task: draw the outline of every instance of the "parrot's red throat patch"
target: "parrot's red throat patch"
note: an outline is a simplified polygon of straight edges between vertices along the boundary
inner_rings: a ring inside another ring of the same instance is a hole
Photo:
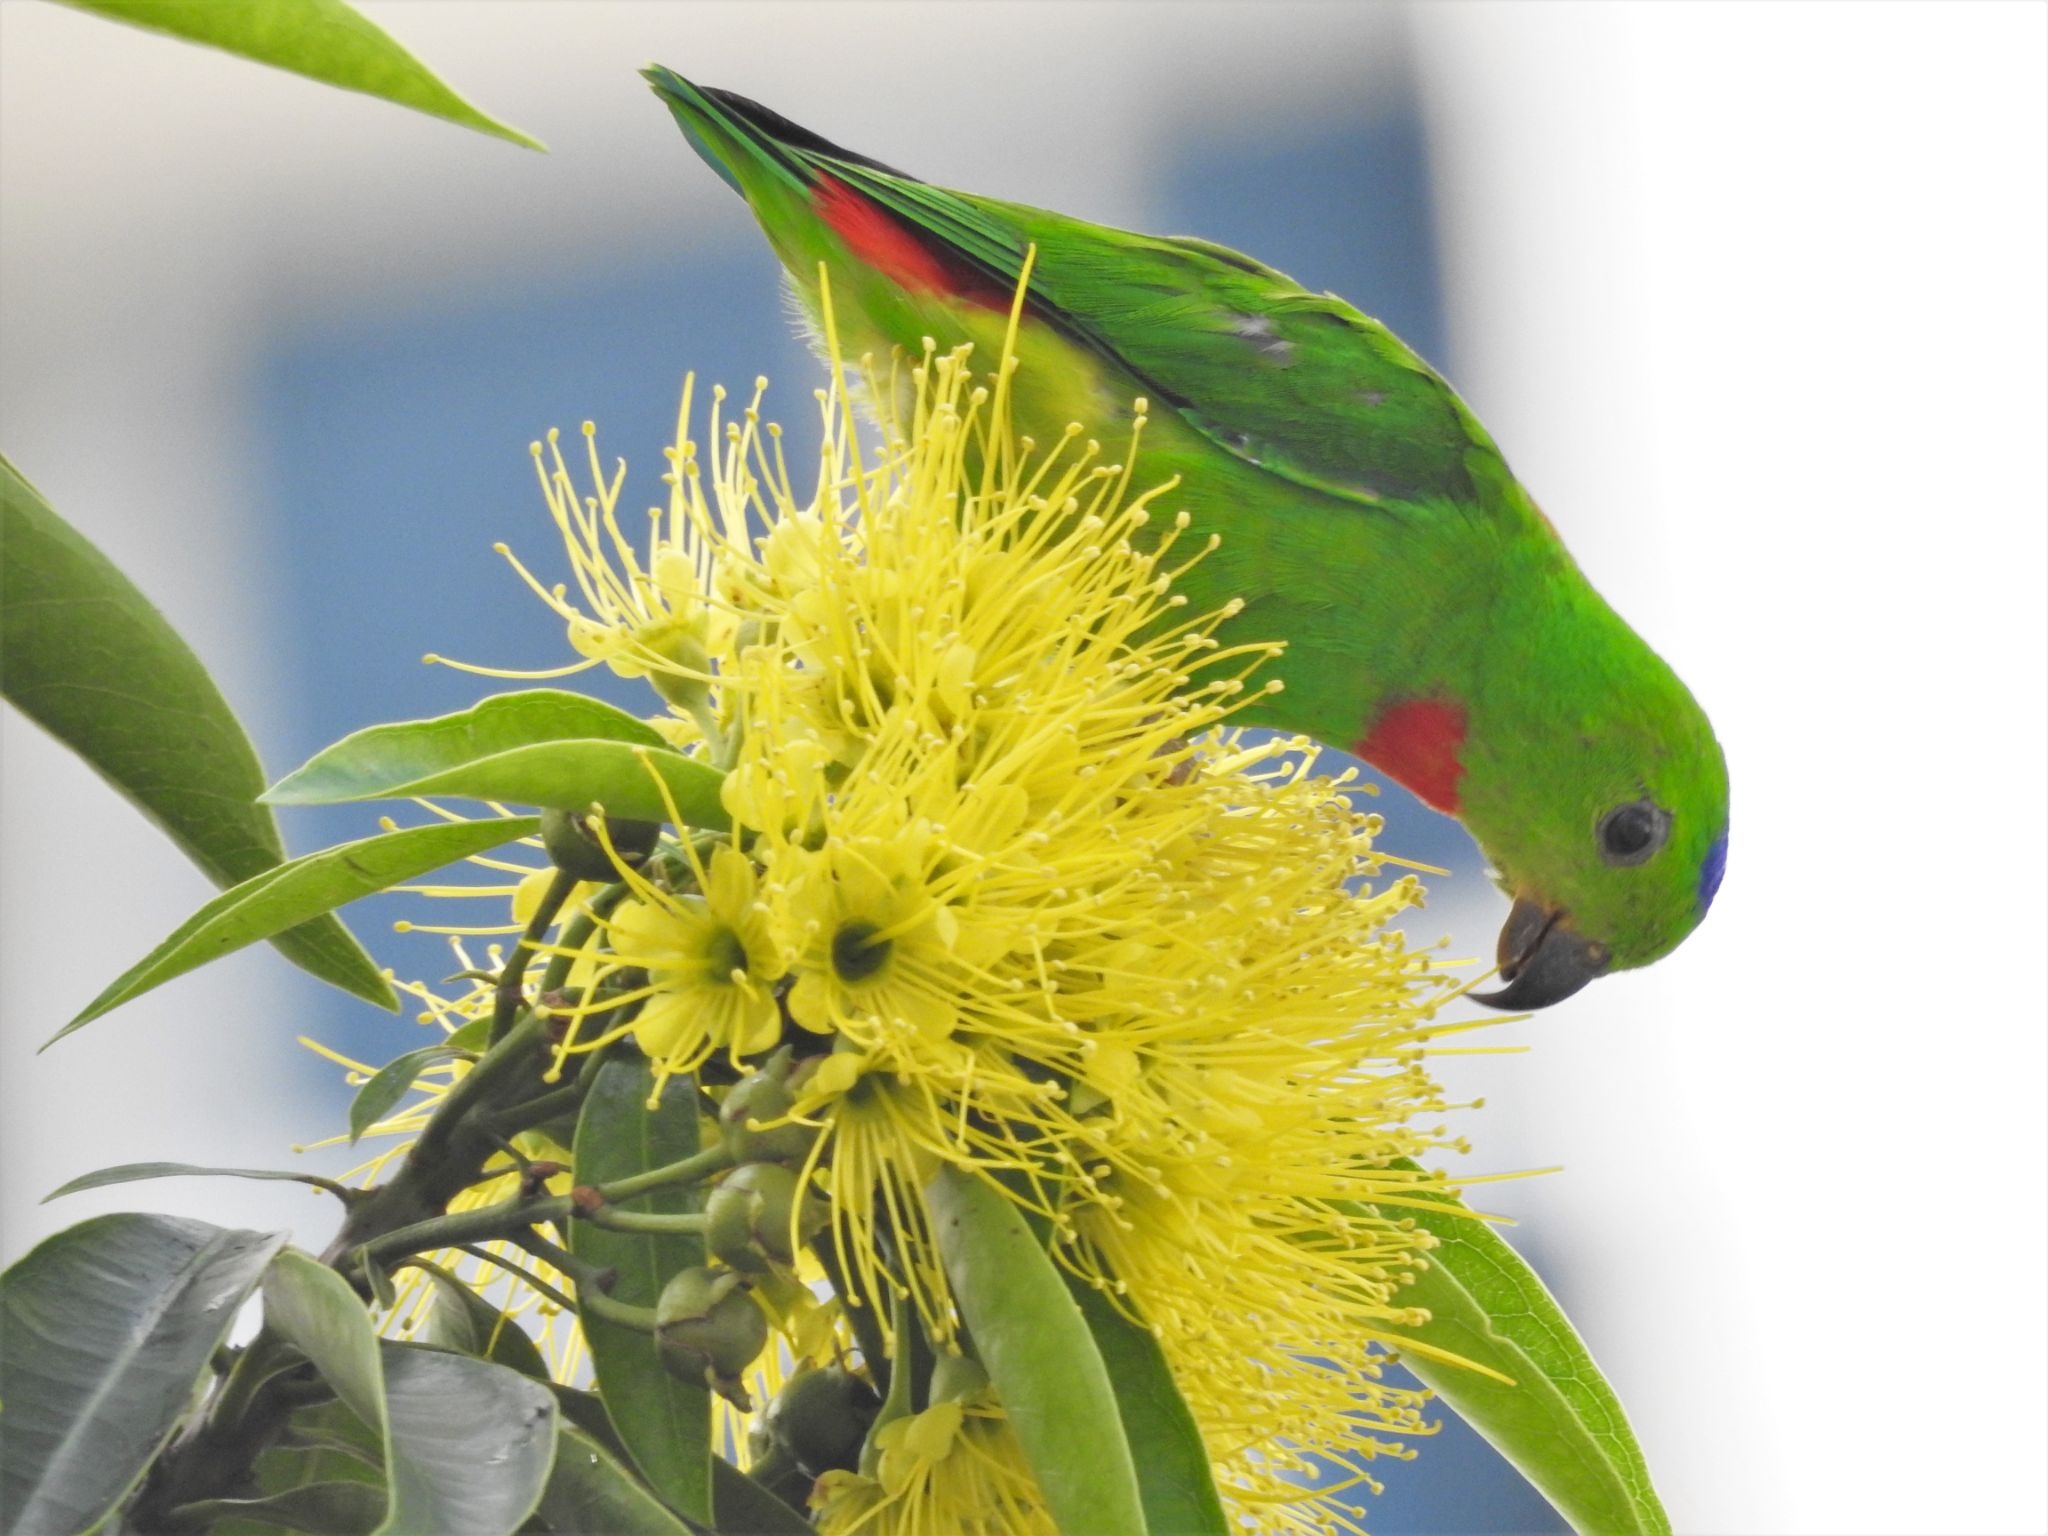
[[[1353,748],[1355,754],[1405,787],[1434,809],[1454,816],[1460,809],[1460,783],[1465,769],[1460,756],[1468,728],[1465,708],[1454,700],[1430,698],[1398,702],[1384,709]]]
[[[854,257],[913,295],[933,294],[960,299],[1005,314],[1011,297],[959,258],[932,248],[900,219],[868,197],[832,176],[820,174],[811,191],[812,206],[820,218],[839,236]]]

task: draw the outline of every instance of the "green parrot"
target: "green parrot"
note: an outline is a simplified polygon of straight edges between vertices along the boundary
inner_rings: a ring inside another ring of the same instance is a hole
[[[1148,480],[1182,477],[1176,499],[1221,545],[1180,583],[1196,606],[1245,600],[1227,635],[1287,643],[1276,669],[1286,685],[1245,718],[1343,746],[1467,827],[1513,904],[1497,947],[1503,985],[1478,1000],[1516,1011],[1551,1005],[1605,972],[1644,965],[1672,951],[1702,919],[1722,879],[1729,823],[1726,762],[1703,710],[1673,672],[1594,590],[1483,428],[1445,381],[1386,328],[1332,295],[1311,293],[1257,260],[1199,239],[1142,235],[929,184],[834,145],[756,103],[653,66],[645,74],[699,155],[746,200],[814,318],[822,264],[847,355],[970,341],[985,356],[998,351],[1028,251],[1036,248],[1024,301],[1015,410],[1020,431],[1051,441],[1071,421],[1106,430],[1127,422],[1138,397],[1151,404],[1142,463]]]

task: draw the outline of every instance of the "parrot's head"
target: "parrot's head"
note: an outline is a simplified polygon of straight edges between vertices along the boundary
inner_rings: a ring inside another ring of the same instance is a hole
[[[1614,646],[1572,659],[1546,687],[1525,672],[1500,725],[1477,718],[1465,752],[1461,814],[1514,904],[1497,944],[1502,986],[1475,999],[1503,1009],[1534,1009],[1560,1001],[1602,974],[1649,964],[1675,949],[1703,919],[1721,882],[1730,830],[1726,760],[1702,709],[1675,674],[1631,632],[1617,628]]]

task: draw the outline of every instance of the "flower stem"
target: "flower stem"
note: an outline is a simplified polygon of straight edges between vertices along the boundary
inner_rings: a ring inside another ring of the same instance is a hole
[[[509,1033],[524,1000],[524,975],[538,944],[553,925],[561,908],[579,883],[578,876],[557,868],[536,909],[499,976],[490,1039],[494,1045]]]
[[[733,1155],[722,1145],[717,1145],[674,1163],[597,1186],[606,1203],[622,1202],[653,1190],[671,1185],[698,1183],[733,1166]]]
[[[674,1214],[642,1213],[618,1210],[606,1205],[578,1209],[577,1215],[593,1225],[607,1230],[655,1234],[700,1233],[705,1230],[705,1216],[696,1213]]]

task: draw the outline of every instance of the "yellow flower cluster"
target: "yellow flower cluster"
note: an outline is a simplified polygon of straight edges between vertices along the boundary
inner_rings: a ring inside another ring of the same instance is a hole
[[[1228,727],[1271,647],[1219,645],[1220,613],[1188,614],[1174,579],[1195,558],[1185,520],[1154,511],[1167,486],[1132,494],[1137,429],[1121,463],[1073,431],[1044,451],[1009,433],[1009,362],[979,382],[965,352],[932,351],[872,384],[884,439],[864,455],[844,381],[819,395],[824,431],[815,495],[796,496],[778,432],[752,403],[730,421],[715,398],[709,471],[690,435],[687,389],[667,485],[644,546],[620,527],[624,465],[607,474],[586,425],[590,490],[580,491],[554,436],[534,453],[579,593],[527,579],[564,618],[582,662],[649,679],[670,708],[661,728],[676,745],[723,769],[732,831],[670,846],[666,872],[620,864],[626,894],[570,958],[597,1001],[567,1008],[566,1054],[630,1034],[666,1076],[757,1067],[778,1046],[796,1050],[794,1121],[816,1132],[799,1179],[824,1200],[836,1260],[887,1336],[888,1300],[907,1295],[922,1332],[944,1350],[958,1328],[923,1192],[942,1163],[982,1173],[1048,1225],[1059,1260],[1153,1330],[1203,1430],[1225,1497],[1258,1529],[1353,1528],[1318,1476],[1398,1448],[1379,1435],[1427,1433],[1418,1395],[1383,1386],[1376,1353],[1415,1321],[1399,1295],[1428,1240],[1391,1215],[1424,1177],[1389,1165],[1447,1142],[1420,1119],[1446,1107],[1418,1061],[1448,983],[1387,924],[1421,895],[1408,876],[1379,883],[1378,820],[1355,811],[1341,782],[1310,776],[1307,742],[1253,739]],[[998,1405],[987,1395],[889,1423],[879,1465],[825,1479],[814,1496],[823,1531],[1033,1530],[1042,1519]]]

